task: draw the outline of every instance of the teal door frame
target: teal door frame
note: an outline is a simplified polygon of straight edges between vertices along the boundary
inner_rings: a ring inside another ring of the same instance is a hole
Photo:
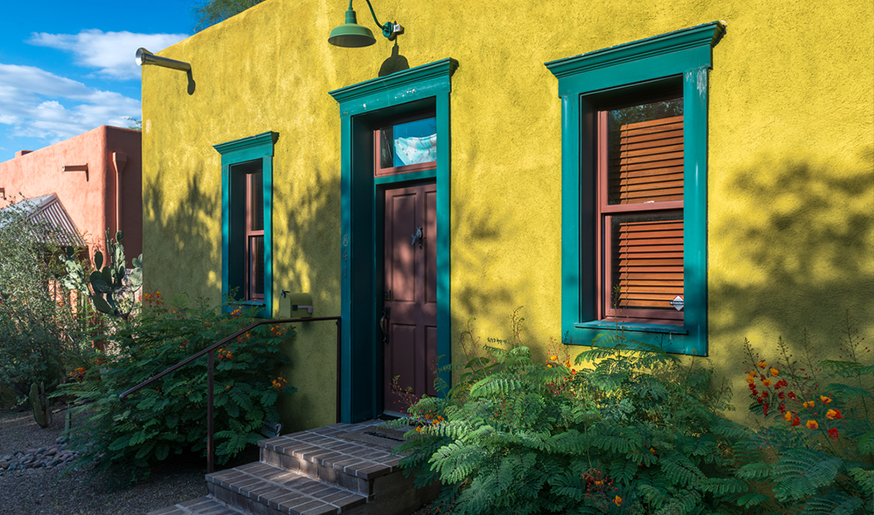
[[[377,325],[382,303],[382,225],[380,201],[386,188],[399,182],[437,180],[437,352],[445,360],[451,355],[450,318],[450,164],[451,155],[449,95],[451,91],[450,78],[459,64],[453,58],[442,60],[367,81],[329,92],[339,104],[341,121],[341,305],[342,329],[340,370],[342,381],[340,414],[342,422],[353,423],[376,417],[382,412],[382,341]],[[404,114],[433,108],[437,121],[437,170],[374,178],[372,131],[378,122]],[[441,372],[440,377],[449,384],[449,372]]]

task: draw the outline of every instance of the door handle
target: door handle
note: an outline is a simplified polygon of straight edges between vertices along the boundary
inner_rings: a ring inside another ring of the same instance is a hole
[[[384,307],[382,315],[379,323],[382,334],[382,339],[383,343],[388,344],[389,342],[388,323],[391,318],[391,307]]]
[[[423,230],[423,227],[417,227],[415,234],[411,235],[412,239],[411,245],[414,246],[418,241],[419,248],[423,248],[423,241],[425,238]]]

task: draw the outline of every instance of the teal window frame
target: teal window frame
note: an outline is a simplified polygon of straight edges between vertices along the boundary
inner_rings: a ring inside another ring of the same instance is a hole
[[[589,345],[594,339],[610,330],[621,329],[627,338],[659,346],[672,353],[707,356],[707,217],[708,91],[709,72],[712,67],[712,49],[725,33],[725,22],[717,21],[544,64],[557,79],[562,106],[562,286],[561,327],[564,343]],[[599,98],[625,94],[638,94],[673,81],[682,81],[684,117],[684,326],[635,323],[621,323],[599,320],[596,308],[595,267],[594,209],[596,164],[594,159],[595,117]]]
[[[374,418],[381,413],[382,393],[382,362],[374,358],[382,353],[383,343],[376,324],[382,305],[382,250],[374,244],[381,240],[382,204],[377,200],[387,187],[402,182],[435,181],[437,185],[437,355],[446,358],[451,357],[450,270],[450,107],[451,77],[459,65],[452,57],[440,60],[328,92],[339,103],[341,136],[341,246],[340,250],[341,304],[341,422],[352,423]],[[437,124],[437,162],[435,168],[416,172],[374,177],[373,131],[385,121],[423,111],[433,111]],[[451,379],[449,371],[440,371],[439,376],[449,384]]]
[[[274,153],[274,146],[279,134],[275,132],[266,132],[257,135],[214,145],[215,149],[221,154],[222,199],[222,290],[223,300],[229,297],[231,286],[230,260],[232,243],[241,236],[233,233],[233,222],[231,215],[231,208],[234,203],[246,203],[244,187],[242,192],[233,187],[232,175],[234,166],[257,160],[261,160],[263,203],[264,235],[264,299],[259,301],[237,300],[234,305],[245,308],[256,307],[255,316],[262,318],[271,318],[273,305],[272,222],[272,160]],[[224,310],[231,311],[233,306],[225,305]]]

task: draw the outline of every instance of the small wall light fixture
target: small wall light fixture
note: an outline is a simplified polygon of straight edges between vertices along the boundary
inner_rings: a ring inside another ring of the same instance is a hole
[[[146,49],[141,47],[136,52],[136,63],[140,66],[151,65],[155,65],[168,68],[189,72],[191,71],[191,65],[188,63],[162,57],[155,55]]]
[[[345,24],[334,28],[331,32],[328,42],[333,45],[343,47],[363,47],[373,45],[376,41],[371,30],[361,25],[357,24],[357,17],[355,12],[352,8],[352,0],[350,0],[348,9],[345,14]],[[375,23],[381,28],[383,36],[390,40],[394,40],[398,34],[403,33],[403,27],[395,23],[380,24],[374,13],[370,0],[366,0]]]

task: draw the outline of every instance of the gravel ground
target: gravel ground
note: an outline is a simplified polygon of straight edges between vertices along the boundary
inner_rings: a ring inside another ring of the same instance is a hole
[[[204,478],[205,462],[190,460],[186,462],[168,463],[163,470],[153,471],[151,480],[126,490],[110,491],[100,476],[89,481],[91,473],[88,469],[63,473],[64,467],[38,468],[0,472],[0,515],[85,515],[144,514],[150,511],[207,494]],[[35,422],[30,411],[0,410],[0,458],[15,452],[54,446],[63,431],[65,411],[61,410],[54,415],[52,425],[42,430]]]

